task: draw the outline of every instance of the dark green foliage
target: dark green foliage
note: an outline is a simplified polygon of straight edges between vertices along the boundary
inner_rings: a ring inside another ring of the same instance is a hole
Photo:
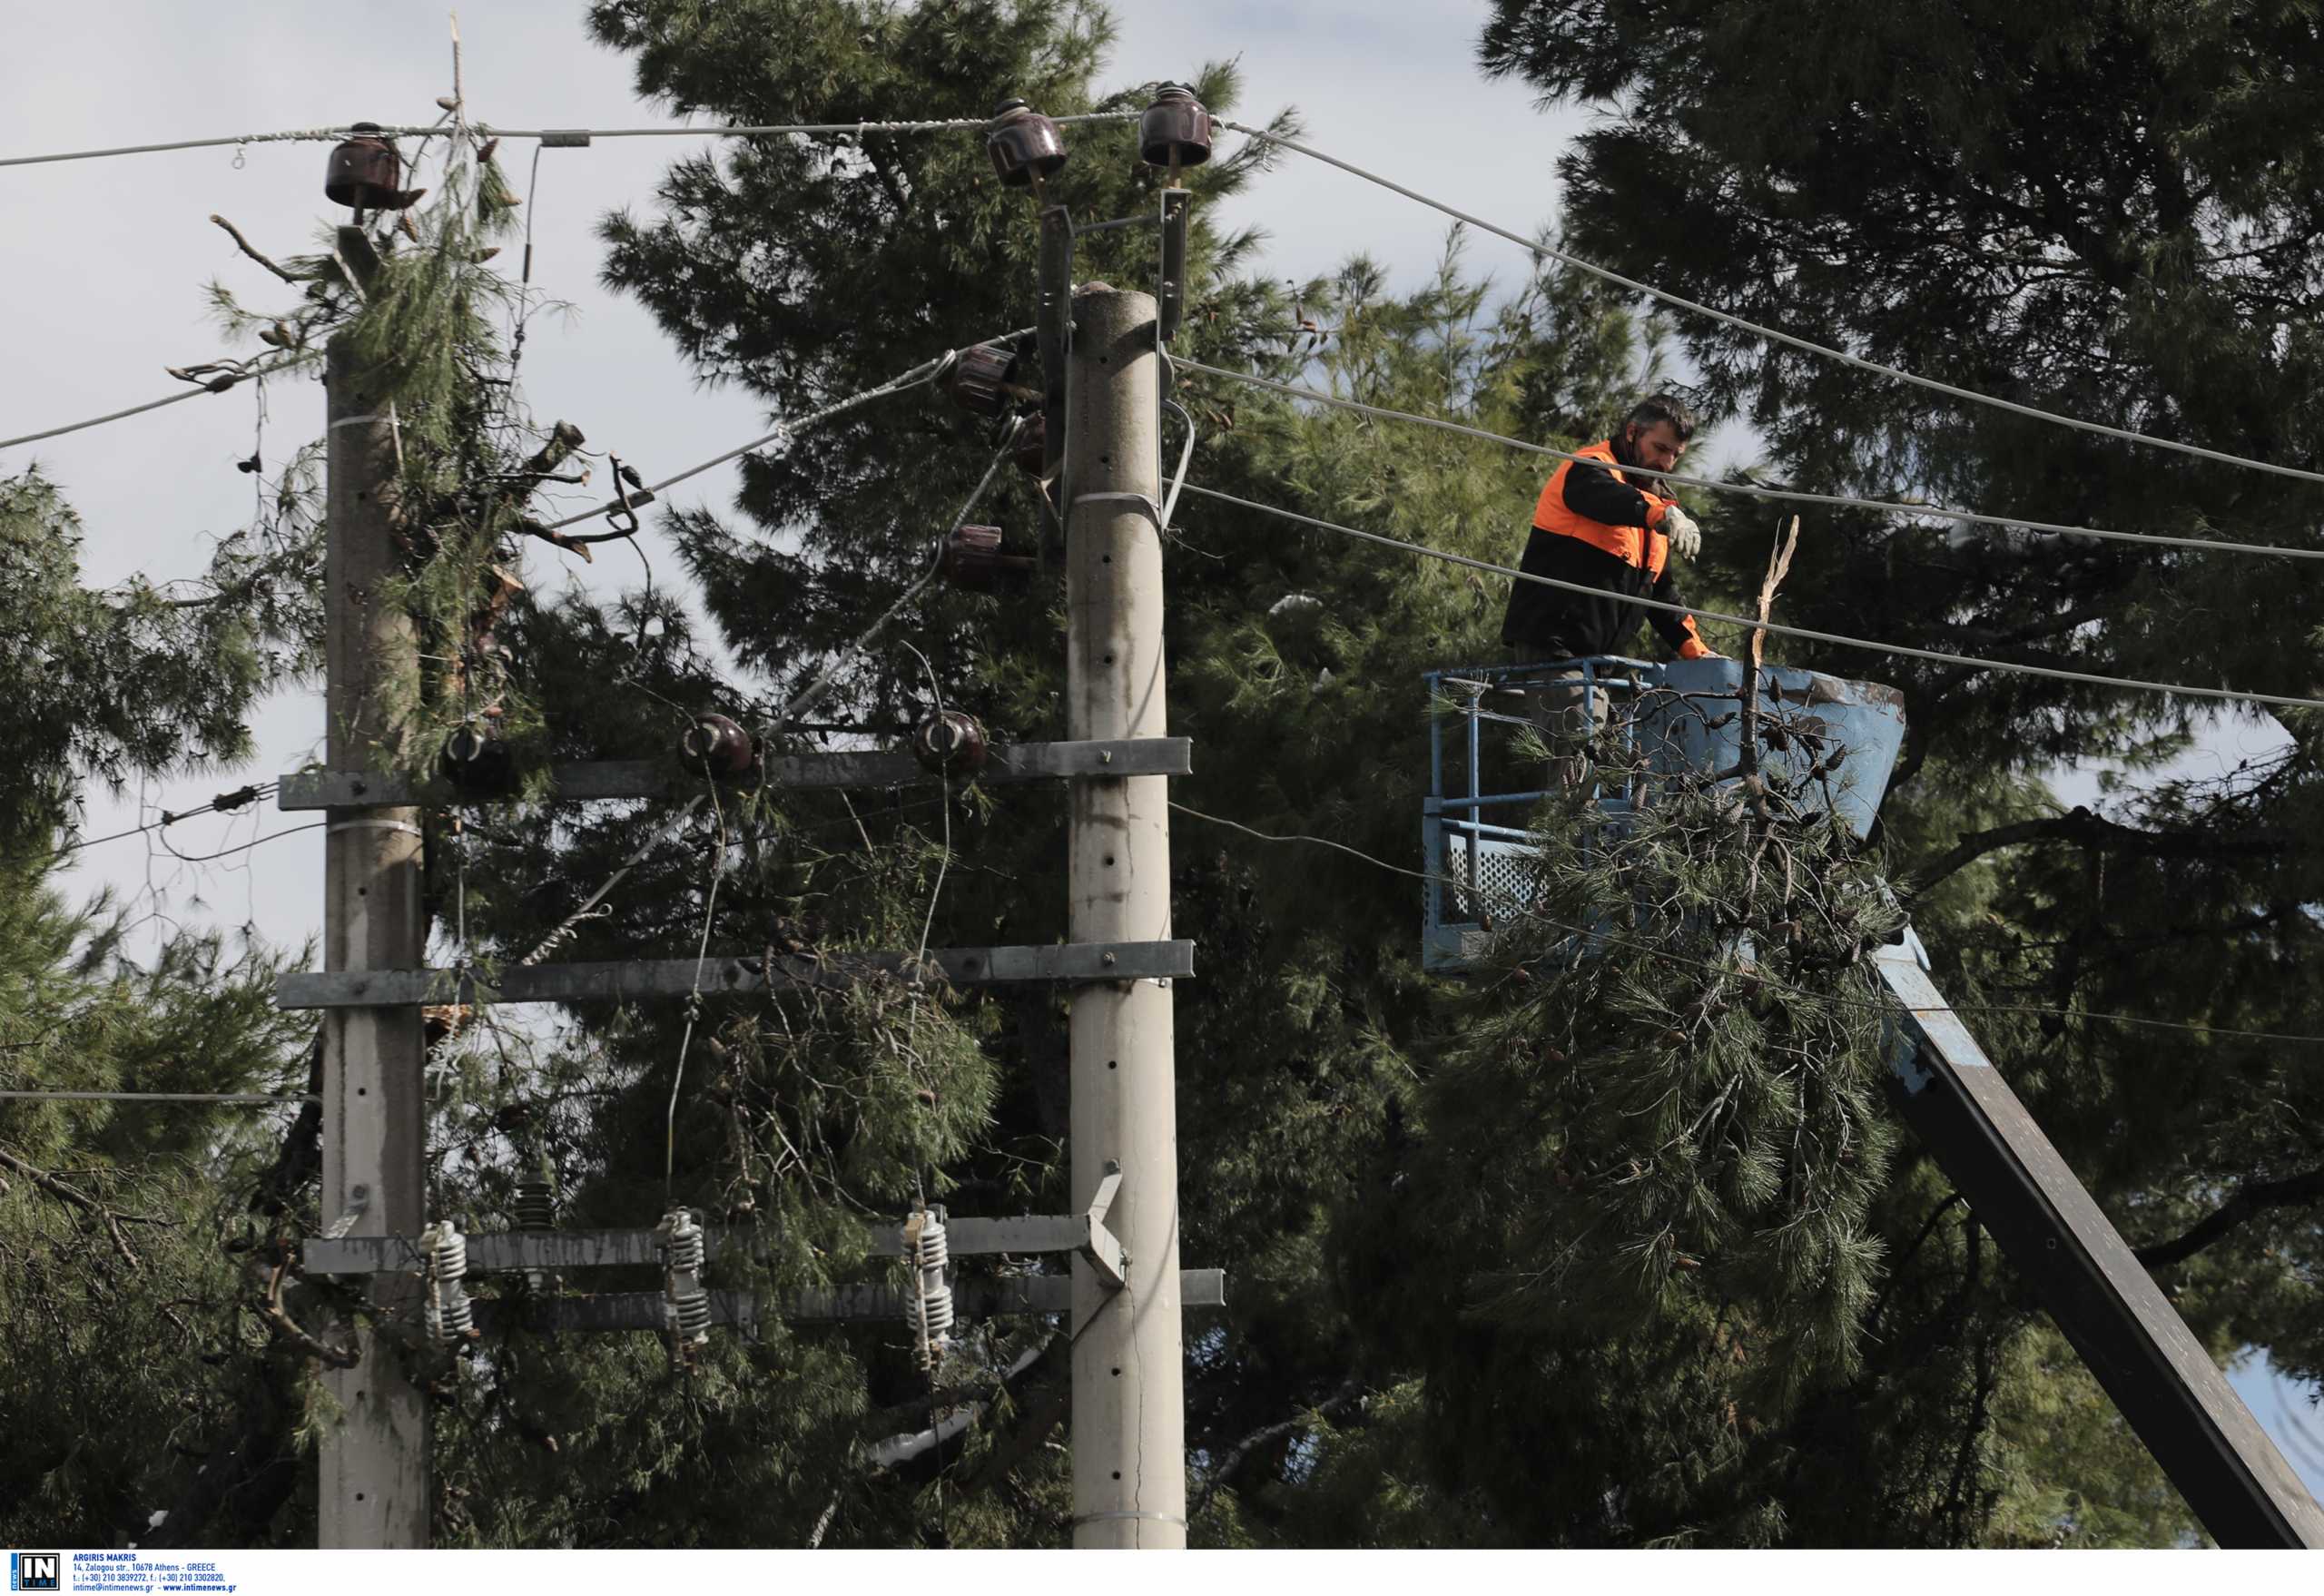
[[[176,1526],[156,1532],[149,1519],[199,1500],[212,1543],[261,1540],[299,1483],[296,1453],[270,1445],[234,1474],[232,1501],[214,1498],[229,1481],[191,1478],[179,1446],[201,1455],[215,1442],[222,1464],[247,1426],[287,1434],[300,1409],[300,1364],[278,1347],[256,1310],[268,1261],[241,1223],[241,1201],[272,1157],[290,1111],[222,1105],[0,1102],[0,1356],[10,1374],[0,1393],[0,1535],[15,1543],[113,1544],[121,1536],[169,1544]],[[70,912],[22,865],[0,872],[0,1085],[14,1089],[209,1092],[304,1090],[302,1020],[272,1009],[273,960],[212,936],[181,935],[143,969],[120,957],[117,922],[104,904]]]
[[[79,581],[79,520],[37,470],[0,480],[0,678],[12,689],[0,695],[0,744],[11,751],[0,781],[0,858],[23,858],[74,818],[78,781],[96,778],[117,792],[131,773],[217,767],[247,755],[245,717],[261,691],[308,666],[319,626],[320,544],[296,513],[312,480],[304,458],[283,478],[278,525],[231,534],[218,545],[205,576],[187,594],[141,576],[111,590],[87,589]]]
[[[2315,385],[2318,134],[2294,110],[2315,94],[2316,21],[2312,6],[2002,5],[1838,13],[1825,5],[1509,4],[1485,31],[1482,60],[1560,98],[1654,93],[1589,132],[1564,163],[1573,249],[1610,266],[1750,318],[1988,393],[2271,461],[2314,468],[2324,414]],[[1790,662],[1877,675],[1907,689],[1914,726],[1884,827],[1945,988],[1957,1000],[2024,1007],[1972,1021],[2063,1153],[2217,1346],[2257,1341],[2290,1368],[2315,1368],[2317,1206],[2324,1192],[2313,1049],[2083,1020],[2094,1012],[2303,1034],[2318,1030],[2316,724],[2300,712],[2280,717],[2290,746],[2254,764],[2114,800],[2111,824],[2058,810],[2029,779],[2061,762],[2117,756],[2135,769],[2181,749],[2193,712],[2178,702],[1792,646]],[[2323,609],[2309,566],[1847,515],[1812,522],[1784,605],[1794,623],[2037,663],[2301,694]],[[1972,406],[1684,317],[1676,322],[1710,409],[1749,418],[1789,480],[2108,527],[2312,544],[2314,487],[2095,438]],[[1714,524],[1706,554],[1747,570],[1758,557],[1731,517]],[[1971,1342],[1973,1364],[2009,1369],[2016,1359]]]

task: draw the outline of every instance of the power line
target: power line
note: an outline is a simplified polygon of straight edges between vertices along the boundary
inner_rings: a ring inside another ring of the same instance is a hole
[[[2252,1040],[2324,1045],[2324,1035],[2276,1032],[2166,1020],[2129,1014],[2027,1004],[1953,1004],[1931,1008],[1809,991],[1760,973],[1753,977],[1790,994],[1810,1000],[1924,1016],[1945,1013],[2035,1014]],[[1337,841],[1304,833],[1267,833],[1243,823],[1203,812],[1173,799],[1169,806],[1195,818],[1273,843],[1304,842],[1334,849],[1384,871],[1469,892],[1476,890],[1458,879],[1401,866]],[[1718,974],[1738,974],[1712,961],[1689,957],[1600,928],[1582,926],[1541,914],[1504,890],[1487,888],[1517,912],[1543,925]]]
[[[2287,708],[2324,708],[2324,700],[2112,676],[2057,667],[1990,659],[1783,625],[1623,594],[1537,575],[1409,541],[1335,523],[1187,483],[1185,492],[1331,532],[1481,571],[1646,609],[1717,621],[1768,633],[1953,665],[2046,677],[2088,685]]]
[[[1344,171],[1525,249],[1538,259],[1545,259],[1761,338],[1962,400],[2127,442],[2311,482],[2324,482],[2324,473],[2271,463],[2089,420],[1989,395],[1884,364],[1758,323],[1621,274],[1561,250],[1535,241],[1368,170],[1267,130],[1220,117],[1216,124],[1278,145]]]
[[[1624,465],[1624,476],[1657,479],[1710,491],[1774,500],[1866,509],[2082,537],[2158,545],[2191,549],[2316,560],[2324,559],[2324,548],[2300,548],[2205,538],[2103,529],[1967,511],[1938,505],[1925,505],[1723,481]],[[1582,461],[1578,454],[1440,418],[1389,409],[1265,377],[1178,358],[1174,363],[1180,369],[1223,378],[1377,418],[1405,421],[1567,461]]]
[[[934,381],[943,375],[959,353],[950,350],[870,389],[863,390],[783,426],[757,438],[646,486],[645,491],[657,497],[669,488],[873,400]],[[618,499],[547,525],[543,530],[555,531],[613,512],[625,509],[637,502],[634,494],[626,505]],[[1034,329],[1021,329],[985,341],[1001,342],[1025,336]]]
[[[252,802],[271,794],[279,784],[272,781],[266,781],[213,797],[210,802],[192,810],[174,813],[165,810],[158,820],[99,838],[77,841],[57,851],[55,857],[62,857],[88,848],[162,829],[185,820],[213,813],[232,813]]]
[[[310,353],[281,359],[239,374],[222,389],[202,385],[164,398],[106,414],[16,437],[0,439],[0,449],[44,440],[115,421],[217,392],[228,391],[246,379],[256,379],[311,361],[319,357]]]
[[[989,118],[916,120],[710,127],[666,125],[650,127],[504,129],[479,123],[472,123],[477,139],[538,139],[547,147],[585,147],[598,139],[670,137],[734,138],[795,134],[860,136],[869,133],[911,133],[949,131],[984,132],[990,124]],[[339,142],[355,133],[352,125],[277,131],[25,156],[0,158],[0,167],[52,163],[159,153],[288,142]],[[1052,117],[1059,125],[1136,119],[1139,112],[1103,112]],[[365,130],[379,136],[426,136],[440,131],[440,124],[382,126]]]
[[[320,1100],[310,1095],[276,1095],[254,1093],[198,1093],[0,1089],[0,1100],[36,1100],[195,1103],[260,1105],[301,1105]]]

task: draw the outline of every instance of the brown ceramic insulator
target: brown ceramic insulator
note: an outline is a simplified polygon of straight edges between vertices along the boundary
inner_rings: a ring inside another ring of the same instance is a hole
[[[989,152],[1003,184],[1014,187],[1029,186],[1036,178],[1046,180],[1064,167],[1068,154],[1057,123],[1019,100],[1009,100],[998,110],[986,130]]]
[[[735,721],[723,715],[708,714],[699,716],[680,740],[683,756],[718,775],[738,775],[748,772],[753,762],[755,751],[751,737]]]
[[[1211,117],[1187,85],[1174,84],[1163,85],[1139,119],[1140,158],[1148,164],[1165,169],[1189,167],[1204,163],[1210,156],[1213,137]]]
[[[956,709],[928,716],[914,728],[911,749],[921,764],[931,772],[952,775],[970,774],[983,768],[990,755],[990,745],[982,725],[972,716]]]
[[[324,192],[330,202],[359,210],[399,209],[411,202],[400,186],[401,163],[393,143],[379,134],[377,123],[359,123],[353,124],[352,136],[334,147],[330,155]]]
[[[1004,577],[1032,572],[1038,563],[1031,557],[1001,554],[1002,533],[999,527],[965,526],[955,528],[945,537],[940,568],[949,583],[968,591],[995,592]]]
[[[1007,390],[1018,369],[1019,360],[1013,352],[994,344],[981,344],[961,350],[944,381],[947,394],[966,411],[980,416],[1000,416],[1010,397]]]

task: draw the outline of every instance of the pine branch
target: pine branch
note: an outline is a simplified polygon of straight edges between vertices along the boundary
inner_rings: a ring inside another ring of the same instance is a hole
[[[2139,1262],[2152,1271],[2173,1266],[2212,1246],[2265,1211],[2324,1200],[2324,1166],[2302,1173],[2270,1181],[2246,1182],[2221,1207],[2175,1238],[2133,1251]]]
[[[23,1175],[37,1187],[65,1202],[99,1217],[103,1222],[115,1248],[133,1268],[143,1270],[142,1261],[130,1246],[122,1227],[122,1217],[105,1204],[1,1148],[0,1165]]]
[[[2294,845],[2291,838],[2280,832],[2256,831],[2218,833],[2204,830],[2145,831],[2106,819],[2081,805],[2063,816],[2013,823],[1970,834],[1950,850],[1910,874],[1906,895],[1920,895],[1988,852],[2029,842],[2064,842],[2086,848],[2152,858],[2185,860],[2270,859],[2285,854]]]
[[[1205,1510],[1218,1488],[1233,1476],[1256,1449],[1293,1433],[1313,1428],[1317,1420],[1359,1399],[1364,1394],[1359,1375],[1350,1374],[1332,1396],[1287,1420],[1265,1426],[1246,1435],[1216,1466],[1207,1472],[1202,1486],[1187,1508],[1189,1521]]]

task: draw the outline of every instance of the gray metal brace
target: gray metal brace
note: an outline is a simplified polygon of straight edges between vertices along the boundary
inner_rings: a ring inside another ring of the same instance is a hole
[[[990,783],[1111,779],[1144,775],[1182,776],[1191,773],[1191,740],[1183,736],[994,745],[976,780]],[[466,797],[442,778],[418,780],[404,773],[309,770],[284,775],[278,782],[277,807],[287,811],[501,802],[489,796]],[[766,761],[762,780],[768,788],[804,790],[892,787],[937,780],[910,752],[841,751],[784,755]],[[556,764],[550,767],[549,796],[562,802],[662,798],[700,792],[703,777],[676,760],[643,760]]]
[[[914,962],[908,954],[719,956],[702,965],[686,959],[503,967],[490,979],[445,969],[286,972],[276,978],[276,1006],[289,1010],[413,1004],[569,1002],[688,996],[698,989],[707,997],[823,988],[881,974],[908,976]],[[926,974],[962,986],[1044,982],[1071,983],[1185,978],[1193,975],[1193,942],[1182,940],[1149,942],[1028,945],[930,950]]]

